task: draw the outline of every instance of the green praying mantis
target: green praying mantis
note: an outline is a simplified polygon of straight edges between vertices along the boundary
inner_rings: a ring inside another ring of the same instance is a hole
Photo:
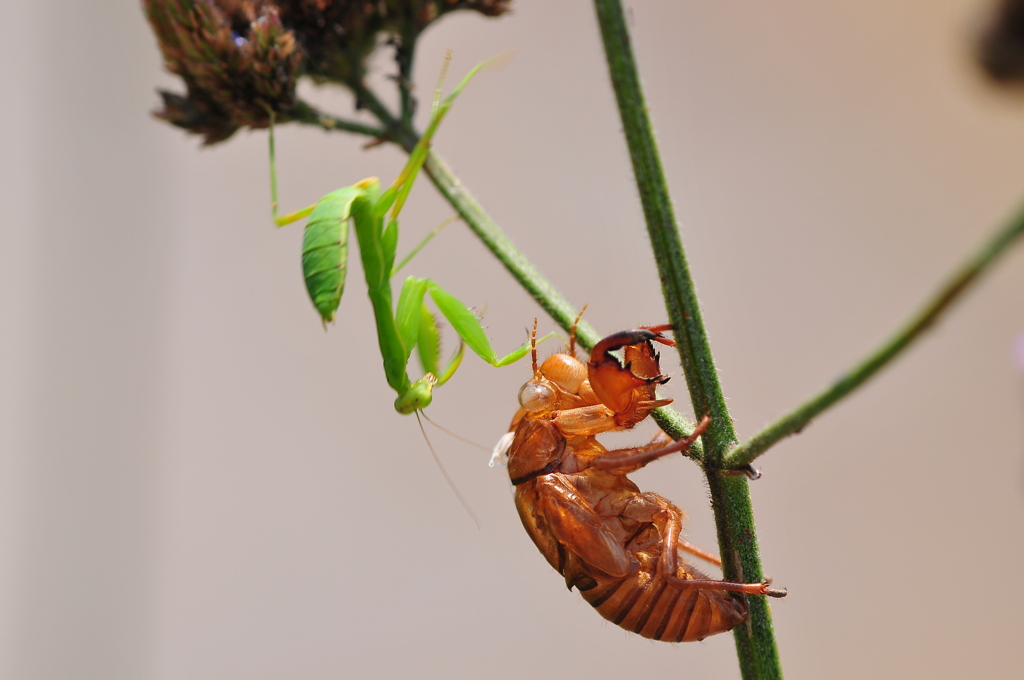
[[[415,180],[426,159],[434,133],[461,91],[480,70],[495,66],[501,55],[474,67],[442,103],[439,85],[434,97],[431,120],[396,180],[384,191],[378,178],[370,177],[327,194],[312,206],[279,217],[272,120],[270,130],[270,155],[273,221],[280,227],[308,217],[303,239],[302,266],[308,295],[325,325],[333,320],[343,293],[347,266],[349,222],[354,225],[368,291],[375,317],[378,339],[387,381],[397,394],[394,406],[399,413],[408,414],[424,409],[431,403],[433,388],[448,382],[460,364],[466,344],[485,362],[497,367],[515,362],[530,351],[529,341],[504,357],[498,357],[473,311],[430,279],[408,276],[402,286],[396,306],[393,302],[391,279],[437,232],[432,232],[395,267],[399,231],[398,218]],[[440,363],[440,333],[435,317],[426,304],[427,295],[460,338],[459,347],[442,370]],[[414,347],[425,372],[419,380],[411,380],[407,369]]]

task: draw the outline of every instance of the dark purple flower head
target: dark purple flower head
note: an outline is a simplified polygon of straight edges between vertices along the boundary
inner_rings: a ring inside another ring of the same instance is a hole
[[[222,141],[242,127],[258,128],[267,127],[271,110],[281,122],[294,115],[296,80],[305,74],[320,82],[336,82],[350,87],[362,81],[366,60],[375,47],[385,40],[398,44],[415,39],[432,21],[453,10],[466,9],[494,17],[507,11],[510,0],[143,0],[144,9],[158,40],[166,68],[184,79],[186,94],[162,92],[163,106],[155,115],[203,137],[206,145]]]

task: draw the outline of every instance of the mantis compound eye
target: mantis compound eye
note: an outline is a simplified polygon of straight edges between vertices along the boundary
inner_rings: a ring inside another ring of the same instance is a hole
[[[519,402],[522,408],[529,412],[533,412],[549,408],[553,405],[556,399],[556,395],[554,389],[549,385],[544,382],[531,380],[522,387],[519,393]]]

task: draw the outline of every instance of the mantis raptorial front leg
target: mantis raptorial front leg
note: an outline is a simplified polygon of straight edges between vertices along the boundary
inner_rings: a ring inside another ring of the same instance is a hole
[[[368,291],[374,312],[377,334],[387,381],[397,394],[394,408],[405,415],[424,408],[431,403],[433,387],[446,383],[458,368],[466,345],[485,361],[494,366],[504,366],[525,356],[530,350],[529,341],[503,358],[496,355],[476,314],[430,279],[407,277],[395,307],[391,284],[392,276],[433,237],[434,231],[396,267],[395,262],[399,231],[398,217],[429,151],[432,137],[457,96],[476,73],[504,58],[500,57],[478,64],[442,102],[439,87],[430,124],[410,154],[408,162],[394,182],[385,190],[377,178],[368,178],[329,193],[313,205],[287,215],[279,215],[276,177],[273,121],[271,117],[270,146],[272,213],[278,227],[308,217],[303,239],[302,264],[307,291],[324,324],[333,321],[343,293],[347,268],[349,224],[354,226]],[[435,317],[426,305],[427,294],[461,339],[458,349],[442,370],[440,359],[440,337]],[[419,380],[410,379],[407,368],[414,347],[426,372]]]

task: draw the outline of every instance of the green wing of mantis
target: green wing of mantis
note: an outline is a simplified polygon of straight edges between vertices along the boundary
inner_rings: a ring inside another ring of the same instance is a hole
[[[324,323],[331,322],[340,303],[346,278],[348,226],[352,203],[363,191],[355,187],[344,187],[324,196],[314,207],[304,230],[302,253],[302,267],[308,294]]]

